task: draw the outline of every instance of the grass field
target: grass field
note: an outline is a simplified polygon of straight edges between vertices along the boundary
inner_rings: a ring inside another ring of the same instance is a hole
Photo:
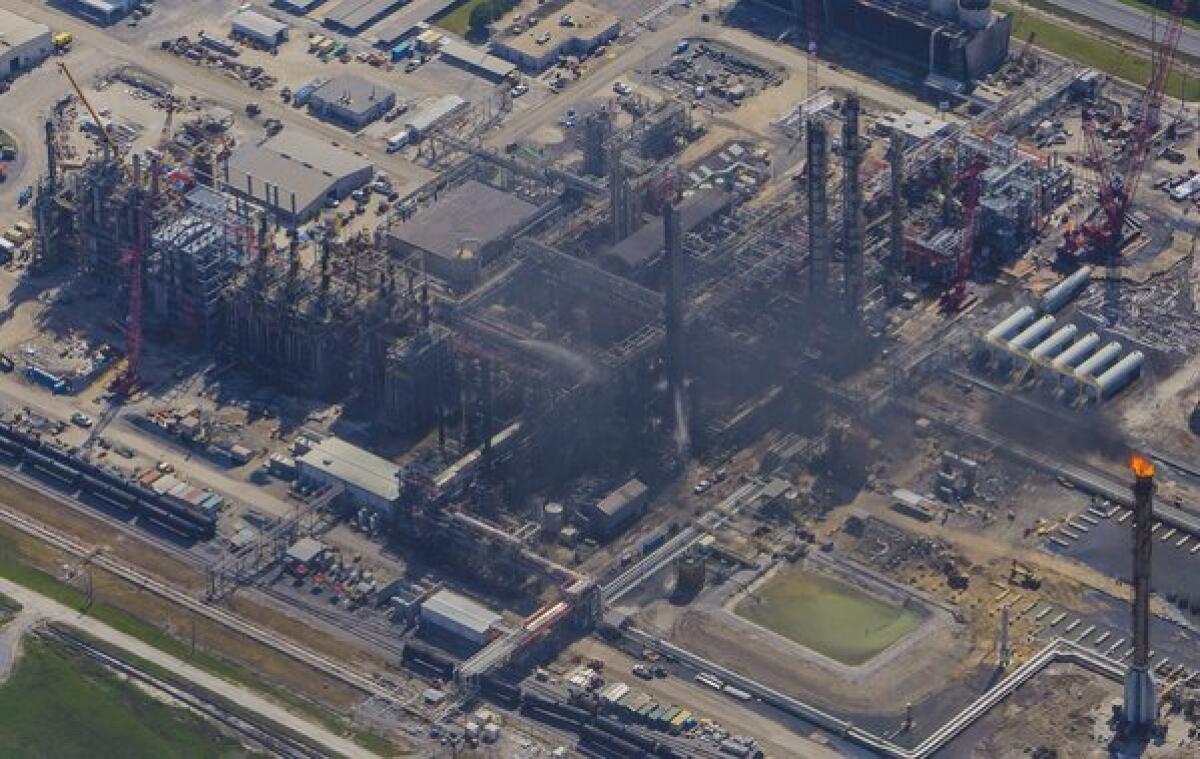
[[[466,0],[448,14],[436,20],[435,24],[451,32],[466,37],[470,28],[469,22],[471,14],[475,7],[490,0]]]
[[[1138,84],[1145,84],[1149,78],[1150,66],[1149,61],[1130,50],[1112,42],[1062,24],[1058,24],[1038,14],[1024,13],[1018,15],[1013,34],[1016,39],[1025,40],[1031,32],[1035,34],[1034,45],[1095,68],[1116,77]],[[1185,80],[1177,69],[1168,79],[1167,92],[1168,97],[1179,97]],[[1187,78],[1184,98],[1189,101],[1200,100],[1200,78]],[[1017,11],[1015,6],[1009,4],[997,6],[1006,10]]]
[[[0,757],[51,757],[59,759],[110,757],[158,759],[162,757],[228,758],[251,756],[236,741],[223,737],[200,718],[183,709],[164,704],[88,661],[71,657],[45,641],[30,638],[25,644],[23,654],[9,680],[0,689]]]
[[[193,651],[190,644],[173,636],[154,624],[144,621],[101,601],[94,601],[84,612],[114,628],[210,673],[234,683],[241,684],[268,695],[298,712],[309,716],[332,730],[346,735],[369,750],[384,756],[398,754],[395,743],[368,730],[357,728],[341,715],[274,685],[235,663],[200,649]],[[84,611],[86,599],[80,591],[24,562],[17,547],[4,536],[0,536],[0,576],[26,587],[70,607]],[[0,758],[17,755],[6,753],[0,740]]]

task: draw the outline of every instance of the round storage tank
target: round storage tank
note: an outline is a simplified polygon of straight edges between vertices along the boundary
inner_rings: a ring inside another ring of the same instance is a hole
[[[941,18],[952,19],[957,17],[958,11],[958,5],[957,0],[931,0],[929,4],[931,13],[936,16]]]
[[[557,534],[562,528],[564,524],[564,510],[562,505],[558,503],[549,503],[544,507],[543,514],[543,525],[544,529],[553,534]]]
[[[961,24],[969,29],[978,30],[986,29],[990,25],[992,14],[992,0],[958,0],[958,18]]]

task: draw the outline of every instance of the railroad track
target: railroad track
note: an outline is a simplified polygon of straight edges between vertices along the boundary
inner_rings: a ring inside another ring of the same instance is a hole
[[[97,647],[85,639],[51,624],[41,634],[85,655],[106,667],[121,673],[157,690],[237,732],[276,755],[293,759],[325,759],[330,754],[283,730],[271,721],[253,716],[251,712],[231,710],[206,691],[162,679],[133,664]]]
[[[90,563],[132,584],[256,642],[370,696],[390,701],[396,700],[396,689],[386,687],[370,677],[329,657],[311,650],[228,610],[207,604],[106,553],[95,553],[92,547],[5,506],[0,505],[0,521],[76,558],[92,557]],[[401,708],[424,721],[425,715],[410,705],[402,703]]]

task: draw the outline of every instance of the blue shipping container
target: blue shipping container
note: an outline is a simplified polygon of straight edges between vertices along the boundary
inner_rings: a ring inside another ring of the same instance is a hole
[[[393,47],[390,52],[392,61],[397,61],[402,59],[411,57],[413,52],[412,40],[408,40],[400,43]]]
[[[26,376],[31,380],[51,390],[57,394],[65,393],[67,389],[67,382],[63,379],[44,370],[37,367],[30,366],[25,369]]]
[[[643,541],[641,548],[643,554],[648,554],[660,547],[666,542],[667,534],[666,530],[660,530]]]

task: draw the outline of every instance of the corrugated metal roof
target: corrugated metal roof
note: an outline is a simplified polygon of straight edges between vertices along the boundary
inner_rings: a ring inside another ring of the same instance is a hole
[[[419,133],[425,132],[433,127],[465,105],[466,101],[460,96],[451,94],[442,96],[431,104],[419,110],[404,123],[407,127]]]
[[[274,38],[288,30],[289,24],[277,20],[251,9],[247,9],[236,14],[232,19],[232,25],[235,31],[248,31],[269,38]]]
[[[596,509],[611,517],[619,514],[625,509],[636,499],[642,497],[648,489],[640,480],[632,479],[613,491],[596,505]]]
[[[229,160],[229,184],[233,189],[247,194],[270,205],[274,203],[274,196],[267,198],[266,183],[278,188],[280,208],[287,210],[291,205],[291,196],[295,194],[295,208],[301,212],[315,201],[325,196],[334,185],[349,176],[371,168],[372,163],[349,152],[295,130],[287,130],[258,145],[245,145],[234,151]]]
[[[327,103],[357,114],[366,114],[394,93],[383,85],[355,75],[344,75],[331,79],[312,93],[312,100]],[[286,134],[286,130],[278,136]]]
[[[375,454],[335,437],[329,437],[314,445],[309,451],[298,458],[304,465],[323,472],[341,481],[388,501],[395,501],[399,496],[399,466]]]
[[[501,621],[500,615],[467,597],[449,590],[441,590],[422,603],[422,611],[426,610],[451,620],[481,635],[485,634]]]
[[[43,24],[38,23],[5,9],[0,8],[0,46],[9,49],[23,45],[49,33],[49,27]]]
[[[420,210],[404,223],[394,226],[390,234],[395,239],[442,257],[454,258],[463,240],[477,240],[481,245],[501,237],[509,230],[525,222],[537,210],[537,206],[509,193],[491,187],[475,180],[471,180],[441,195],[435,203]]]
[[[326,15],[325,23],[343,27],[354,32],[358,32],[383,18],[408,0],[344,0]]]

